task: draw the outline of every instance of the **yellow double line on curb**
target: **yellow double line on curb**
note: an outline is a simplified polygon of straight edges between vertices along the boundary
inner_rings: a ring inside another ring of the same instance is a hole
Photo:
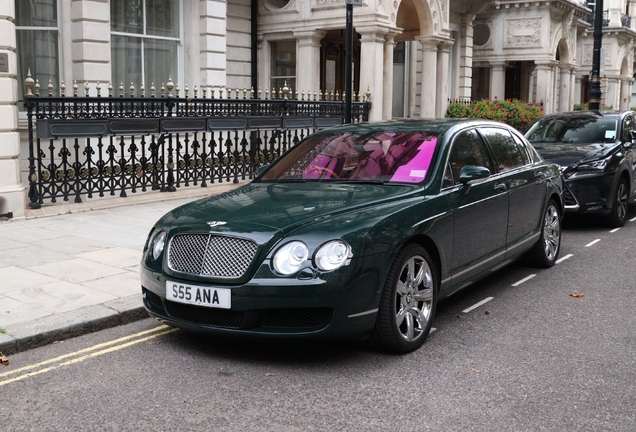
[[[0,386],[54,370],[61,367],[73,364],[134,345],[151,339],[177,331],[179,330],[163,325],[158,327],[128,336],[117,339],[67,354],[35,364],[2,373],[0,373]],[[58,364],[40,369],[41,367],[64,360],[71,357],[76,357]],[[19,373],[22,374],[12,378],[1,380],[5,377]],[[26,372],[34,369],[38,369],[31,372]],[[84,355],[80,354],[91,353]],[[140,338],[138,337],[148,335]]]

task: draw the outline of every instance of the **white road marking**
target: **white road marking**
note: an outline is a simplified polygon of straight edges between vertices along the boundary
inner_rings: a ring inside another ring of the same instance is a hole
[[[536,275],[537,274],[532,274],[528,276],[527,277],[520,280],[512,284],[513,288],[514,287],[518,286],[527,281],[535,277]]]
[[[585,247],[589,247],[597,243],[598,241],[599,243],[601,239],[597,239],[587,244]]]
[[[572,255],[574,254],[569,254],[561,258],[554,262],[557,264],[558,264],[574,256]]]
[[[610,232],[610,233],[614,233],[620,230],[620,226],[619,228],[612,229]]]
[[[461,312],[463,313],[467,313],[490,301],[493,300],[493,297],[489,297],[485,299],[466,309]]]
[[[636,221],[636,217],[633,218],[628,221],[632,222]]]

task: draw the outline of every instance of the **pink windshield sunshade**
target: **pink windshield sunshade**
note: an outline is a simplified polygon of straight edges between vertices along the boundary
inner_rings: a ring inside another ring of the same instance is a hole
[[[428,171],[436,145],[437,138],[435,137],[431,139],[423,141],[418,148],[418,154],[414,157],[406,164],[398,168],[395,172],[390,181],[393,182],[401,182],[418,183],[424,180]]]

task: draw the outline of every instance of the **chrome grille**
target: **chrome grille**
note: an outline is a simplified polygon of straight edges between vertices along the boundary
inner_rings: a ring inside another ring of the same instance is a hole
[[[174,271],[204,276],[233,278],[243,276],[253,259],[257,250],[257,245],[253,241],[239,238],[207,234],[186,234],[176,236],[171,239],[168,251],[168,265]]]

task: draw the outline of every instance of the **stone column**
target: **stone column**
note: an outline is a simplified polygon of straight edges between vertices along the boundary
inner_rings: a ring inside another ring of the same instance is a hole
[[[24,217],[27,202],[26,187],[21,183],[20,166],[20,138],[18,130],[18,119],[16,102],[18,98],[18,90],[16,78],[17,73],[16,40],[16,34],[14,22],[15,14],[13,1],[0,2],[0,60],[0,111],[0,216],[8,217],[11,213],[13,218],[20,218]]]
[[[416,96],[417,92],[417,59],[419,51],[418,47],[419,45],[417,41],[413,41],[409,43],[409,74],[408,103],[409,108],[408,111],[408,117],[415,117],[415,115],[417,104],[417,100]]]
[[[384,50],[384,37],[388,30],[374,27],[372,28],[362,28],[356,29],[361,36],[360,73],[360,93],[366,93],[368,89],[371,93],[372,107],[369,116],[369,120],[380,120],[382,117],[382,112],[384,104],[383,99],[383,80]]]
[[[582,84],[582,76],[580,75],[575,75],[575,82],[573,90],[573,104],[578,104],[582,103],[583,99],[582,90],[581,88]]]
[[[325,35],[326,31],[298,31],[293,33],[297,40],[297,65],[302,66],[297,68],[296,83],[297,89],[300,93],[305,92],[313,93],[320,91],[320,52],[321,40]]]
[[[460,68],[459,85],[459,98],[464,99],[470,99],[472,90],[472,75],[473,53],[473,22],[476,16],[471,14],[462,15],[460,31],[460,44],[461,42],[460,56],[461,60],[459,70]]]
[[[631,79],[623,77],[621,80],[621,85],[620,106],[619,110],[629,110],[631,102]]]
[[[449,89],[450,49],[453,44],[453,40],[447,40],[440,43],[438,47],[437,64],[437,72],[436,107],[435,116],[439,118],[444,117],[448,105],[448,101],[450,94]]]
[[[577,89],[576,80],[576,76],[577,68],[576,66],[572,66],[570,70],[570,92],[569,105],[568,110],[573,110],[575,101],[575,93]]]
[[[394,40],[397,33],[390,32],[385,36],[384,51],[383,82],[383,102],[382,119],[392,119],[393,90],[393,65],[395,41]]]
[[[612,76],[607,78],[607,89],[605,93],[605,105],[614,109],[619,109],[620,101],[621,81],[619,76]]]
[[[110,42],[110,4],[108,0],[73,0],[71,4],[71,43],[73,54],[73,64],[72,71],[73,79],[77,81],[80,89],[85,87],[79,83],[107,83],[111,81],[111,70],[110,63],[111,59]],[[117,87],[120,83],[113,83],[113,87]],[[135,83],[136,87],[142,83]],[[96,93],[94,86],[92,90]],[[124,83],[125,86],[130,83]]]
[[[227,86],[227,50],[226,41],[227,19],[227,3],[224,1],[200,0],[199,6],[200,8],[200,40],[201,74],[202,84],[208,86]]]
[[[422,67],[421,80],[420,103],[420,117],[425,118],[434,118],[436,114],[437,104],[437,58],[439,40],[426,37],[416,37],[415,39],[419,41],[422,47]]]
[[[570,104],[571,82],[571,66],[567,65],[561,65],[560,70],[560,78],[559,99],[559,103],[558,108],[559,112],[565,112],[571,110]]]
[[[551,79],[554,66],[554,61],[535,61],[537,73],[536,84],[536,103],[543,103],[543,109],[546,114],[553,112],[553,107],[552,103],[553,97],[553,82]]]
[[[490,91],[489,98],[492,100],[501,100],[505,99],[505,69],[507,65],[507,62],[497,61],[490,61],[491,68],[490,85]]]

